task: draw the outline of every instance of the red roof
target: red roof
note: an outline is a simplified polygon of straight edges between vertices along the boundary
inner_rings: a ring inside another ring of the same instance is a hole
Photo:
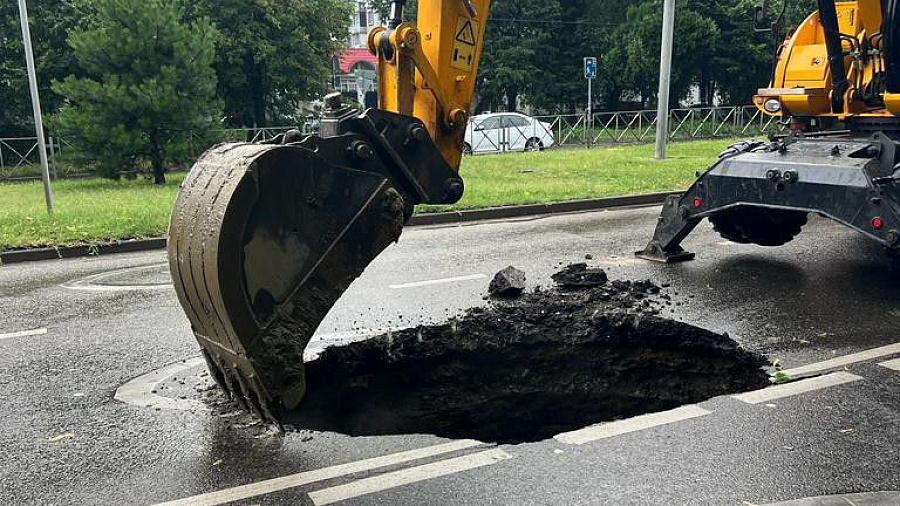
[[[340,68],[341,72],[345,74],[349,73],[355,64],[362,61],[370,63],[373,66],[377,66],[377,60],[376,56],[372,55],[367,48],[348,48],[342,50],[339,54]]]

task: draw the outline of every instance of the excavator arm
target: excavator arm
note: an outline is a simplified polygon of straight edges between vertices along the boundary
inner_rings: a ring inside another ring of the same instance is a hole
[[[447,0],[419,2],[417,25],[401,22],[404,1],[393,1],[391,28],[376,28],[370,32],[368,39],[369,50],[378,57],[379,97],[379,108],[406,116],[413,116],[423,121],[447,163],[458,170],[462,154],[462,147],[481,54],[490,0]]]
[[[343,106],[339,93],[327,97],[319,135],[305,136],[294,130],[267,143],[230,143],[213,147],[199,159],[184,182],[171,217],[169,235],[169,260],[174,286],[215,381],[246,407],[276,424],[301,407],[306,391],[304,351],[320,323],[349,286],[386,247],[397,241],[416,204],[451,204],[461,199],[465,185],[458,174],[463,142],[481,53],[490,0],[420,1],[417,25],[401,22],[405,1],[393,1],[390,27],[373,29],[368,38],[369,49],[379,58],[379,108],[362,112]]]

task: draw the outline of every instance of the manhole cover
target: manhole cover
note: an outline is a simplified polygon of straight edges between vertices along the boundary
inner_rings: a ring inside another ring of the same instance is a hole
[[[167,262],[151,265],[126,268],[95,274],[65,283],[61,286],[68,289],[86,291],[115,291],[138,290],[158,290],[171,288],[172,284]]]

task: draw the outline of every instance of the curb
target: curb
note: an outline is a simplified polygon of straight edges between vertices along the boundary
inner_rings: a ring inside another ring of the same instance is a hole
[[[476,210],[419,214],[412,217],[406,226],[429,226],[468,223],[480,221],[591,211],[623,207],[656,205],[664,203],[668,196],[681,194],[681,192],[663,192],[647,194],[571,201],[547,204],[539,204],[499,207]],[[0,252],[0,266],[7,264],[82,257],[147,251],[165,249],[168,241],[164,238],[154,238],[123,241],[100,245],[16,250]]]
[[[664,192],[656,193],[582,200],[578,200],[546,204],[537,204],[499,207],[475,210],[419,214],[412,217],[407,226],[422,226],[454,224],[478,221],[556,214],[592,211],[612,208],[663,204],[668,196],[679,195],[684,192]]]
[[[135,252],[165,249],[168,241],[164,238],[149,239],[131,240],[91,246],[78,246],[51,248],[16,250],[0,252],[0,265],[16,263],[60,259]]]

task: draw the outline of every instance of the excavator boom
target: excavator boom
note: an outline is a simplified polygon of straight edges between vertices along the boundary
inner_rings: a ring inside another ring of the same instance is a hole
[[[418,26],[401,22],[404,1],[393,2],[391,27],[372,30],[368,48],[379,58],[379,108],[360,112],[342,105],[339,93],[328,97],[319,135],[305,136],[293,130],[266,144],[236,143],[215,146],[197,161],[183,185],[170,220],[169,263],[176,291],[216,382],[247,408],[278,424],[290,411],[301,410],[306,387],[302,354],[322,320],[348,287],[385,248],[397,241],[416,204],[451,204],[461,199],[465,185],[458,175],[464,135],[478,67],[490,0],[420,2]]]

